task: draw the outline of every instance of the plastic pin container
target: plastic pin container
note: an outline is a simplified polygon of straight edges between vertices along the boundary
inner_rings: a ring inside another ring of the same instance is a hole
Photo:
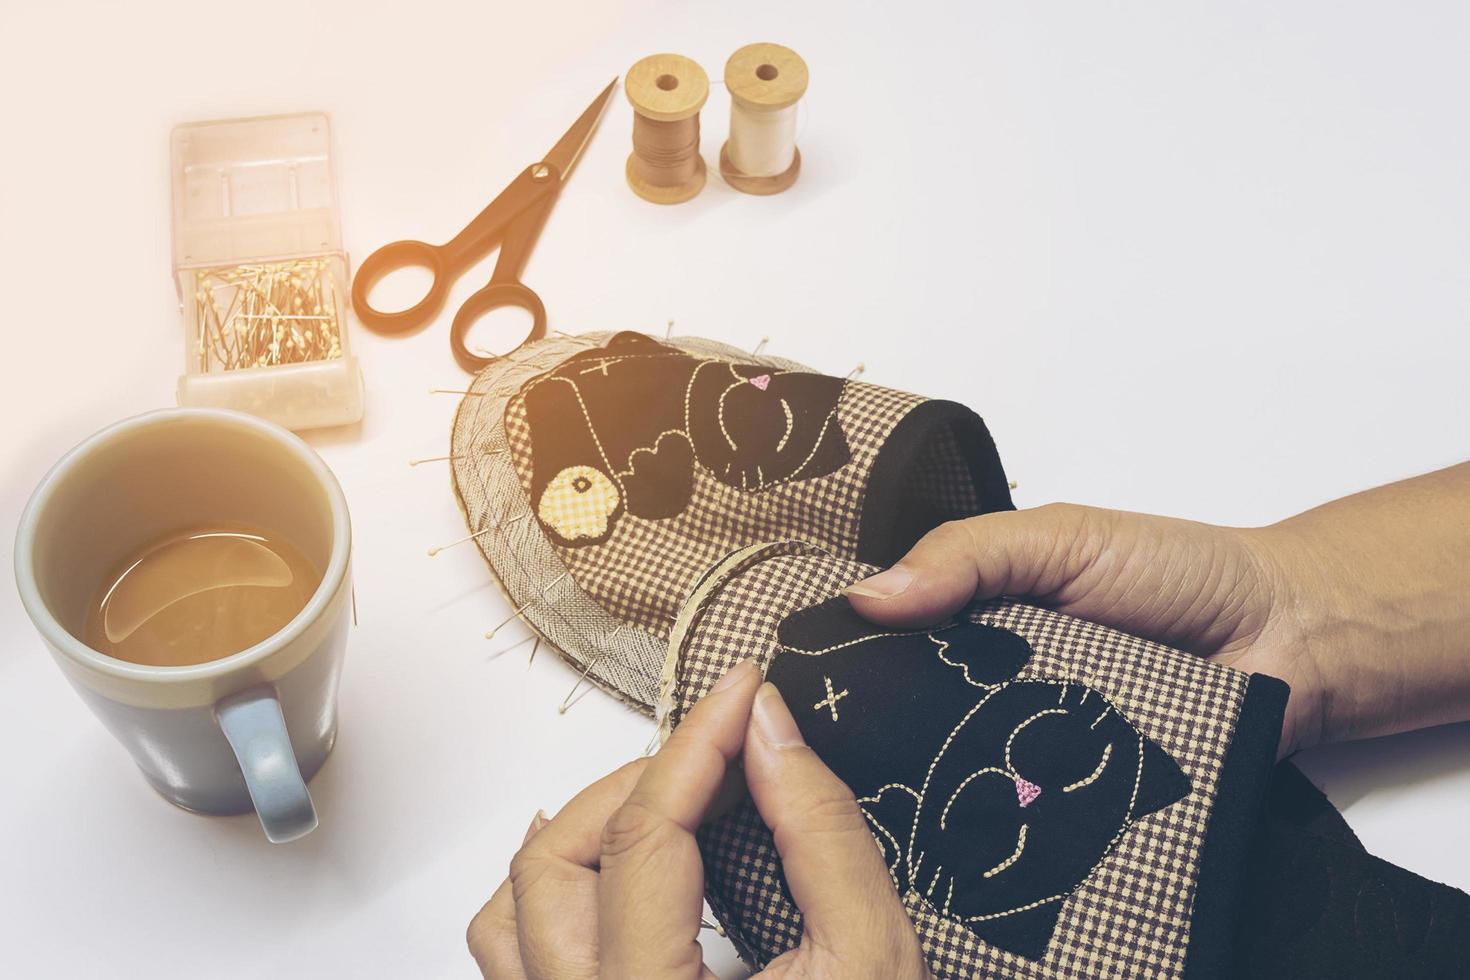
[[[348,258],[343,248],[328,116],[320,112],[194,123],[177,126],[171,134],[173,266],[185,329],[185,369],[177,389],[178,404],[243,410],[297,430],[357,422],[363,411],[362,378],[348,344]]]

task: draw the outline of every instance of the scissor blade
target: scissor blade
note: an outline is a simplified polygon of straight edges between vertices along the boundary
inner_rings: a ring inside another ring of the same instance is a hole
[[[546,155],[543,161],[556,166],[562,180],[566,180],[595,129],[612,96],[618,80],[616,76],[612,81],[587,108],[572,126]]]

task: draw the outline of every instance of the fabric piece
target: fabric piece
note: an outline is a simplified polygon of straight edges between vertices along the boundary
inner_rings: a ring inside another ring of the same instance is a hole
[[[778,651],[766,675],[792,707],[806,741],[853,790],[868,818],[900,892],[920,892],[929,910],[999,947],[1035,960],[1044,953],[1064,900],[1088,877],[1133,820],[1174,803],[1191,790],[1180,768],[1151,740],[1143,736],[1103,694],[1083,684],[1053,679],[1014,680],[1031,656],[1031,647],[1016,632],[963,620],[925,631],[885,632],[859,617],[843,597],[791,614],[777,628]]]
[[[1349,978],[1355,980],[1398,978],[1462,978],[1470,975],[1470,895],[1402,869],[1369,854],[1324,795],[1290,763],[1282,763],[1274,774],[1264,821],[1251,845],[1245,865],[1246,884],[1235,941],[1234,975],[1258,978]]]
[[[573,540],[547,529],[578,584],[616,617],[662,638],[697,577],[731,551],[757,542],[798,536],[840,555],[857,556],[865,522],[887,525],[887,533],[870,532],[874,543],[890,538],[898,514],[919,513],[925,531],[948,519],[1011,507],[989,436],[964,441],[955,433],[984,426],[967,411],[952,405],[903,440],[902,456],[881,468],[896,485],[882,508],[870,509],[867,490],[897,425],[928,401],[918,396],[815,374],[790,364],[679,340],[663,343],[635,333],[615,334],[528,383],[506,406],[505,426],[527,497],[540,509],[547,484],[564,468],[596,462],[610,480],[625,485],[624,511],[609,514],[606,534]],[[900,553],[873,556],[874,562],[897,558]]]
[[[1002,468],[983,421],[962,406],[817,374],[782,358],[755,356],[697,337],[655,341],[640,334],[604,334],[544,338],[487,367],[474,381],[456,416],[451,449],[455,490],[470,530],[511,603],[525,621],[592,681],[648,712],[657,700],[666,639],[684,598],[706,570],[736,548],[798,535],[837,555],[894,559],[923,533],[944,520],[1012,507]]]
[[[1114,704],[1132,727],[1172,760],[1191,787],[1186,795],[1134,820],[1081,883],[1062,903],[1044,953],[1034,959],[989,942],[935,908],[927,886],[902,893],[936,977],[1180,977],[1185,968],[1202,844],[1217,798],[1218,781],[1250,680],[1240,672],[1059,614],[1004,600],[972,607],[964,620],[1017,635],[1032,651],[1012,682],[1058,682],[1085,687]],[[827,558],[806,545],[777,546],[726,571],[719,588],[709,590],[674,641],[674,692],[669,713],[669,728],[738,660],[749,655],[768,668],[778,650],[779,623],[792,613],[836,597],[844,586],[875,570],[862,562]],[[742,954],[758,967],[796,944],[801,935],[801,917],[785,892],[770,835],[748,802],[700,830],[709,904]],[[855,711],[852,686],[832,676],[838,712]],[[824,683],[819,697],[793,708],[831,723],[830,705],[816,710],[826,694]],[[993,684],[993,676],[971,671],[971,679]]]

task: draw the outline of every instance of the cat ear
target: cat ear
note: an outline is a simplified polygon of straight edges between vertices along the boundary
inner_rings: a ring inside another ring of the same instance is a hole
[[[934,632],[934,638],[948,645],[938,649],[939,656],[948,666],[959,668],[971,684],[995,685],[1015,677],[1032,656],[1032,648],[1024,638],[1009,630],[964,620],[950,628]]]
[[[617,333],[608,340],[605,347],[610,350],[616,349],[623,351],[645,350],[650,352],[659,351],[674,353],[678,353],[677,349],[663,344],[644,334],[633,331],[622,331]]]
[[[1153,741],[1145,736],[1142,740],[1143,756],[1141,778],[1133,810],[1133,819],[1162,809],[1184,797],[1192,791],[1192,784],[1177,763]]]

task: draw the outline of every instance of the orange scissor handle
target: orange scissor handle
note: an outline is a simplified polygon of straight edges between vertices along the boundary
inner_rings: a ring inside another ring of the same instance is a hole
[[[531,313],[533,323],[525,338],[514,346],[518,347],[545,335],[546,313],[543,303],[535,292],[517,281],[493,281],[470,296],[457,312],[451,326],[450,345],[457,364],[467,372],[476,373],[497,359],[498,355],[481,356],[468,348],[466,341],[469,330],[480,317],[495,308],[518,307]]]
[[[359,318],[369,329],[385,333],[400,333],[417,328],[432,319],[442,307],[453,278],[444,260],[442,247],[415,240],[402,240],[387,244],[372,253],[361,263],[352,284],[352,304]],[[373,286],[387,275],[400,269],[413,266],[428,268],[434,277],[429,290],[419,302],[405,310],[389,313],[374,309],[367,299]]]

